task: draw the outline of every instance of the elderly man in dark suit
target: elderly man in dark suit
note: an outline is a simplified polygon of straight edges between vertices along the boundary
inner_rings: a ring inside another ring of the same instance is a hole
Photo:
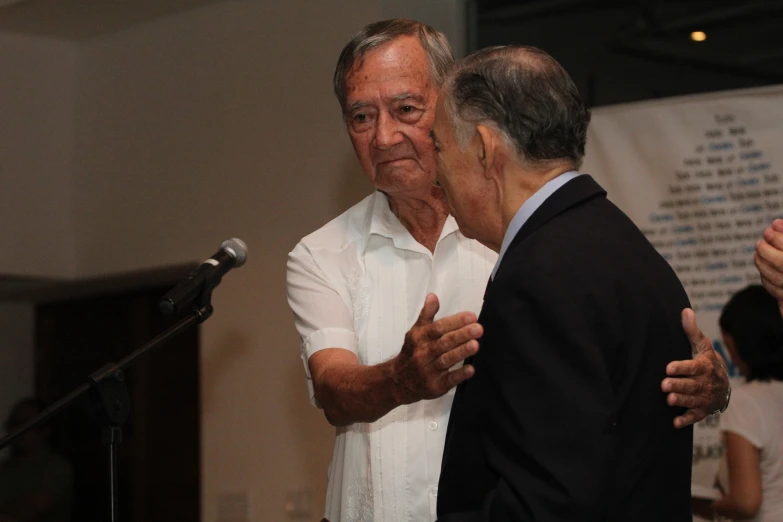
[[[535,48],[512,46],[483,50],[459,62],[447,78],[438,99],[432,136],[438,153],[438,180],[448,196],[449,207],[463,233],[499,253],[478,321],[485,329],[478,353],[467,362],[475,368],[475,376],[458,387],[449,423],[438,495],[438,516],[442,521],[690,521],[692,429],[674,429],[675,409],[668,407],[660,386],[669,361],[689,358],[692,350],[681,326],[681,310],[690,303],[674,272],[627,216],[606,198],[606,193],[589,175],[579,173],[590,115],[569,76],[551,56]]]

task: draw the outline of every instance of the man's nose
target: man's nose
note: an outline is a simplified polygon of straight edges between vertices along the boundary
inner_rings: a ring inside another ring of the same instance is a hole
[[[400,127],[401,123],[386,112],[381,112],[378,117],[375,135],[375,146],[379,149],[384,150],[389,149],[398,144],[404,139]]]

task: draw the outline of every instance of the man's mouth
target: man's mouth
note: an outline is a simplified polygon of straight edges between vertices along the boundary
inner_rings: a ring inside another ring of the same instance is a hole
[[[385,164],[389,164],[407,160],[412,159],[410,158],[405,157],[401,158],[385,159],[384,160],[376,162],[376,166]]]

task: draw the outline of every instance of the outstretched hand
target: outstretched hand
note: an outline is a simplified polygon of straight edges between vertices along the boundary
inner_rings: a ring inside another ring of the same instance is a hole
[[[451,370],[454,366],[476,353],[479,346],[477,340],[483,333],[483,328],[476,321],[476,316],[471,312],[461,312],[435,321],[434,318],[439,308],[439,302],[436,294],[428,294],[418,319],[407,333],[400,353],[395,359],[393,379],[397,387],[398,400],[400,404],[408,404],[424,399],[432,399],[442,396],[455,386],[471,377],[475,371],[470,364]]]
[[[781,315],[783,315],[783,219],[776,219],[771,224],[763,233],[763,238],[756,243],[756,251],[754,255],[754,262],[761,275],[762,283],[768,292],[778,299]]]
[[[682,311],[683,328],[690,342],[694,357],[690,360],[671,362],[666,369],[667,377],[662,382],[662,390],[668,394],[667,401],[668,405],[688,408],[684,414],[675,418],[674,422],[675,428],[682,428],[703,420],[706,416],[723,408],[726,404],[729,386],[728,375],[722,358],[714,350],[711,342],[701,331],[697,325],[694,312],[689,308]]]

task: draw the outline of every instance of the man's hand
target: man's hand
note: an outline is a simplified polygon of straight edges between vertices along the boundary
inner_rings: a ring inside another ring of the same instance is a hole
[[[756,251],[754,255],[754,262],[761,275],[763,285],[769,293],[778,299],[781,315],[783,315],[783,219],[777,219],[772,222],[771,226],[764,231],[763,235],[763,239],[758,241],[756,245]]]
[[[678,406],[688,408],[684,414],[675,418],[674,422],[675,428],[682,428],[700,421],[710,414],[721,409],[726,405],[729,383],[725,365],[721,357],[714,350],[711,343],[697,326],[694,313],[690,308],[682,311],[683,328],[691,344],[694,358],[690,360],[671,362],[666,369],[667,377],[662,382],[662,390],[668,394],[667,401],[670,406]]]
[[[483,328],[477,323],[475,314],[466,311],[433,321],[440,306],[436,295],[428,294],[418,320],[407,333],[400,353],[394,360],[394,374],[392,378],[397,386],[396,395],[400,404],[408,404],[424,399],[432,399],[442,396],[455,386],[471,377],[475,371],[471,365],[465,365],[453,371],[451,368],[477,352],[479,346],[477,340],[483,333]]]

